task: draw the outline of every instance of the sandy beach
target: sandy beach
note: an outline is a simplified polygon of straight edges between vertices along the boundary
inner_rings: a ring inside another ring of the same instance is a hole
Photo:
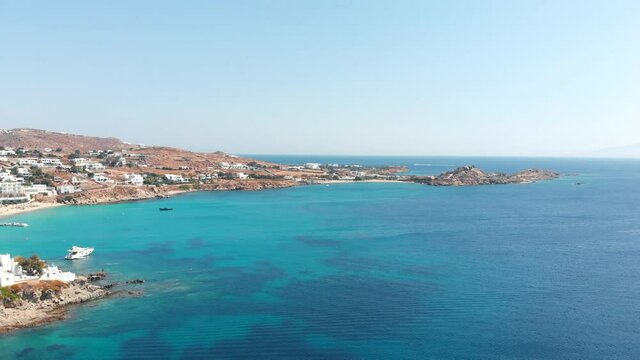
[[[39,202],[33,201],[28,203],[22,204],[0,205],[0,218],[16,215],[27,212],[55,207],[64,205],[57,203]]]

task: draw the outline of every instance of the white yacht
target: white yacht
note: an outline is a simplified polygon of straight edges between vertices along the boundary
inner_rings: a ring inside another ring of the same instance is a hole
[[[82,259],[90,255],[94,250],[94,248],[86,248],[75,246],[73,246],[68,252],[66,256],[65,255],[65,259],[69,260]]]

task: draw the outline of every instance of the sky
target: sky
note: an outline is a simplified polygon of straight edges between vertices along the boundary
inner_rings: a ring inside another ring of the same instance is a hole
[[[0,1],[0,128],[26,127],[99,136],[114,136],[133,143],[175,146],[197,151],[225,151],[233,153],[277,154],[548,156],[578,155],[599,149],[640,143],[640,1],[461,1],[298,1],[160,1]]]

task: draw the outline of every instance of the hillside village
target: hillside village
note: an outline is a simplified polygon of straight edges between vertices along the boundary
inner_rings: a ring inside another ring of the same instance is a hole
[[[195,190],[253,190],[294,186],[301,183],[311,183],[321,181],[353,181],[363,179],[394,180],[403,168],[364,168],[358,165],[324,164],[309,163],[302,165],[280,165],[219,152],[211,153],[195,153],[179,149],[164,147],[150,147],[125,143],[109,138],[83,137],[30,129],[0,130],[0,204],[19,204],[33,201],[54,203],[87,204],[167,196],[179,192]]]

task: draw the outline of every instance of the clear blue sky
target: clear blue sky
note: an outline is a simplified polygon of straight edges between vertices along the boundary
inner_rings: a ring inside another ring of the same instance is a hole
[[[217,150],[241,153],[468,155],[568,155],[606,147],[640,142],[640,1],[196,1],[0,1],[0,128],[27,127],[105,136],[116,136],[130,142],[179,146],[202,151]]]

